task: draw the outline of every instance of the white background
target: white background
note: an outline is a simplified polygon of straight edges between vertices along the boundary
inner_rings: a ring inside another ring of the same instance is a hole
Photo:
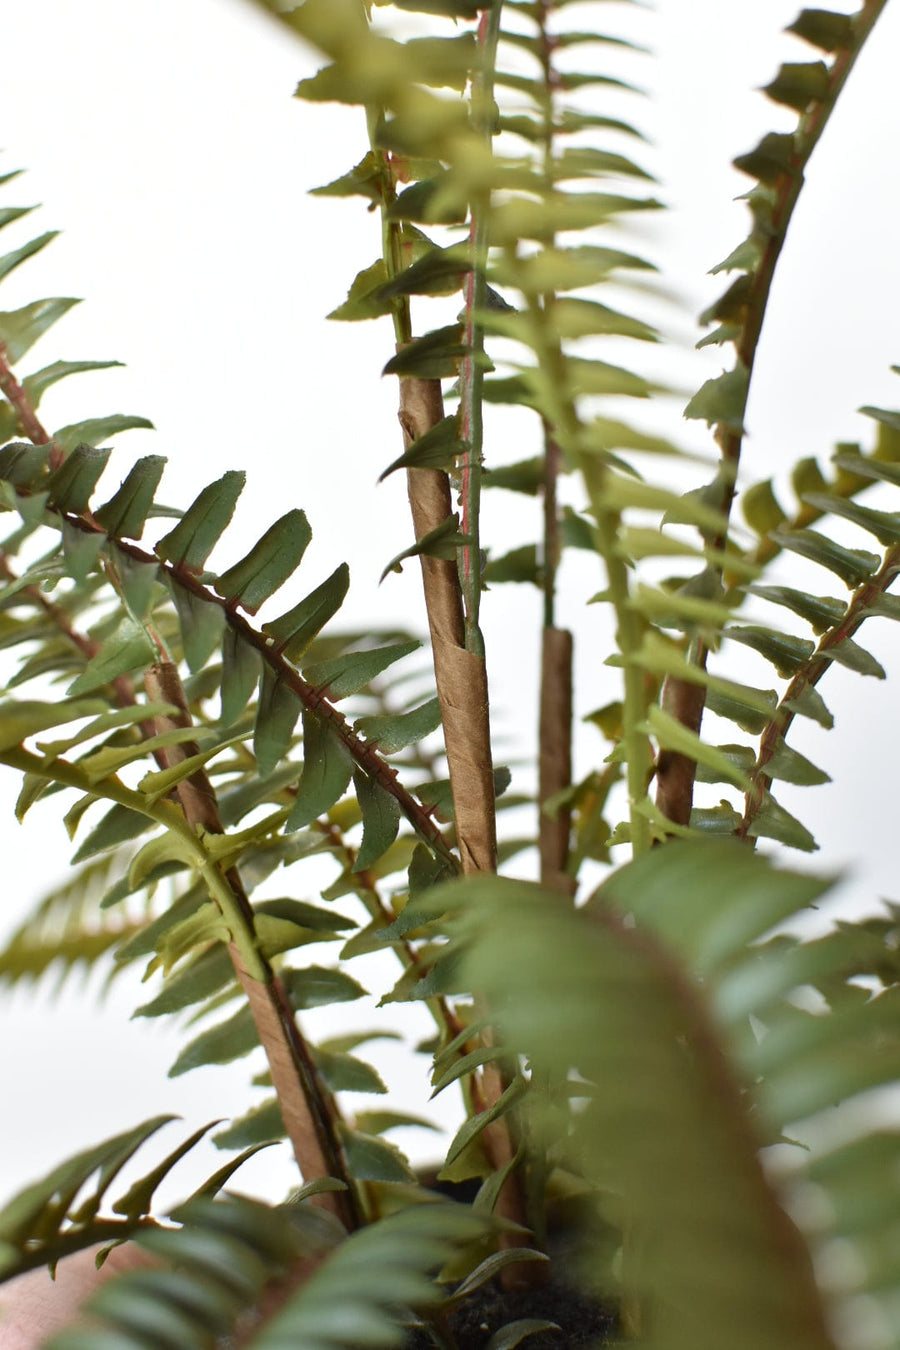
[[[304,507],[315,531],[297,598],[346,558],[352,569],[348,625],[420,624],[416,568],[376,586],[381,566],[411,538],[399,476],[376,489],[377,474],[399,451],[393,384],[377,374],[392,349],[389,324],[339,325],[324,322],[358,270],[378,256],[378,228],[359,201],[309,199],[306,191],[348,169],[366,150],[362,114],[291,99],[296,80],[315,69],[312,57],[240,0],[27,0],[0,0],[5,60],[0,99],[3,170],[25,166],[29,174],[3,190],[3,204],[41,201],[45,210],[3,233],[3,252],[46,228],[62,228],[60,240],[5,282],[0,304],[9,310],[45,294],[88,297],[26,358],[26,371],[60,358],[118,358],[128,369],[67,380],[48,394],[41,412],[50,426],[118,410],[149,416],[158,430],[122,436],[107,480],[114,488],[135,457],[152,451],[169,456],[163,498],[179,506],[226,468],[247,467],[248,483],[228,544],[230,559],[290,504]],[[900,10],[889,6],[815,157],[780,267],[753,386],[745,471],[747,482],[780,472],[801,454],[827,455],[835,440],[871,439],[872,427],[853,411],[863,403],[896,407],[900,344],[893,319],[900,280],[896,240],[898,112],[894,55],[900,42]],[[678,305],[649,306],[674,344],[657,368],[686,395],[634,418],[708,453],[705,428],[679,419],[686,396],[730,359],[717,351],[694,354],[695,314],[725,287],[705,273],[747,234],[747,209],[731,200],[749,186],[729,165],[767,130],[790,128],[794,118],[756,93],[782,61],[807,59],[813,51],[780,33],[797,9],[782,0],[660,0],[654,13],[614,3],[580,8],[579,18],[637,38],[656,52],[620,68],[656,96],[615,105],[645,128],[655,146],[645,154],[672,212],[641,226],[638,247],[668,261],[664,279]],[[123,981],[98,1009],[98,985],[75,978],[51,1001],[52,982],[0,998],[3,1107],[0,1129],[0,1198],[76,1149],[161,1110],[181,1112],[190,1125],[247,1109],[248,1066],[203,1070],[173,1082],[164,1077],[184,1034],[128,1017],[139,995]],[[825,693],[838,719],[835,731],[795,741],[831,770],[839,785],[807,791],[801,809],[823,845],[814,865],[852,869],[842,894],[856,908],[896,892],[892,763],[898,739],[892,694],[886,685],[829,678]],[[485,597],[484,617],[498,730],[519,753],[532,745],[535,601],[521,589],[505,587]],[[50,811],[21,829],[5,809],[0,933],[11,931],[48,884],[65,874],[66,839]],[[617,696],[615,675],[603,666],[606,635],[589,612],[576,691],[581,714]],[[530,510],[508,494],[489,494],[486,534],[502,548],[529,538]],[[426,1110],[422,1062],[385,1050],[377,1059],[408,1109]],[[243,1185],[278,1195],[293,1181],[283,1150],[274,1150],[241,1173]],[[512,462],[535,449],[493,419],[487,462]],[[601,579],[574,569],[562,619],[571,623]],[[887,622],[876,621],[864,640],[896,673],[898,650]],[[582,771],[606,751],[587,732],[578,751]],[[425,1135],[404,1140],[418,1159],[437,1152]],[[589,48],[590,58],[616,73],[613,56]],[[369,1026],[373,1015],[357,1011],[341,1025]],[[316,1037],[332,1026],[328,1014],[309,1021]],[[401,1024],[393,1007],[381,1016],[390,1028]],[[313,899],[300,873],[294,893]]]

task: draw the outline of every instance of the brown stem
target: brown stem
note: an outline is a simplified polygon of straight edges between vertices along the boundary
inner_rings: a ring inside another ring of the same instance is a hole
[[[357,1196],[335,1128],[339,1115],[333,1098],[321,1079],[278,976],[262,957],[266,980],[257,980],[246,970],[238,945],[231,941],[228,948],[237,977],[247,997],[260,1042],[265,1049],[284,1122],[300,1170],[306,1181],[332,1176],[345,1183],[346,1191],[324,1192],[312,1197],[312,1202],[332,1212],[350,1229],[357,1227],[361,1220]],[[215,792],[203,767],[178,784],[176,790],[188,824],[213,835],[223,833]],[[177,716],[159,716],[154,719],[158,733],[193,724],[176,665],[164,663],[149,667],[145,675],[145,686],[149,699],[173,704],[181,710]],[[223,874],[249,932],[254,932],[254,913],[236,866]],[[170,767],[200,752],[194,742],[184,742],[162,751]]]
[[[456,563],[421,556],[424,591],[452,793],[459,851],[464,875],[497,870],[496,822],[485,659],[466,649],[462,599]],[[400,420],[406,449],[443,419],[444,412],[440,380],[406,378],[400,380]],[[424,469],[407,470],[409,497],[417,541],[439,525],[451,513],[451,490],[446,472]],[[506,1167],[516,1154],[507,1119],[501,1118],[485,1128],[481,1136],[493,1169],[498,1171]],[[521,1227],[526,1226],[526,1203],[519,1173],[512,1172],[497,1202],[497,1213]],[[498,1062],[483,1067],[479,1092],[487,1108],[494,1105],[509,1084],[509,1077]],[[507,1288],[530,1287],[535,1279],[530,1265],[505,1267],[501,1277]],[[489,1026],[480,1035],[485,1046],[494,1044]],[[511,1247],[519,1239],[503,1233],[500,1243]],[[487,1009],[476,999],[476,1017],[486,1017]]]
[[[545,626],[542,635],[541,679],[539,734],[539,851],[541,884],[571,897],[575,892],[575,879],[566,872],[570,846],[571,812],[568,807],[558,807],[550,814],[544,809],[549,799],[570,786],[572,775],[571,748],[572,720],[572,634],[567,630]]]
[[[16,411],[19,423],[25,436],[36,445],[51,444],[51,438],[41,423],[25,390],[12,371],[6,344],[0,341],[0,389]],[[50,453],[49,465],[52,470],[58,467],[63,457],[59,447],[54,445]]]

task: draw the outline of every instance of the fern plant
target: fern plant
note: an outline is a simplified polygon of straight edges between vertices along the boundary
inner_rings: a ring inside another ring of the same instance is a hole
[[[637,300],[653,266],[627,237],[634,214],[659,209],[637,128],[602,108],[626,40],[578,23],[568,0],[264,0],[276,23],[316,48],[326,62],[297,95],[360,108],[360,158],[316,192],[361,200],[381,223],[380,254],[363,258],[331,320],[392,322],[383,373],[397,378],[402,445],[381,476],[405,472],[413,522],[383,572],[418,561],[425,595],[422,621],[376,638],[340,627],[349,569],[303,587],[310,523],[294,504],[238,559],[226,534],[245,477],[229,469],[181,509],[161,504],[162,455],[140,458],[114,489],[106,441],[144,421],[115,415],[48,430],[39,405],[49,386],[102,363],[63,360],[22,375],[18,365],[70,304],[53,298],[0,314],[1,635],[9,656],[0,719],[0,758],[21,784],[15,814],[59,815],[75,846],[70,880],[45,898],[0,956],[7,985],[75,964],[140,965],[162,980],[140,1014],[184,1018],[193,1029],[171,1072],[234,1061],[263,1046],[267,1098],[213,1136],[233,1156],[174,1210],[159,1213],[154,1196],[209,1125],[128,1182],[120,1174],[169,1120],[159,1115],[68,1159],[0,1209],[0,1276],[11,1280],[89,1248],[136,1242],[151,1263],[104,1285],[91,1304],[93,1324],[54,1336],[53,1350],[430,1345],[446,1350],[634,1341],[661,1350],[900,1346],[900,1132],[862,1112],[852,1132],[826,1129],[831,1110],[894,1082],[900,1062],[897,910],[805,937],[801,922],[832,883],[786,865],[775,845],[811,852],[811,830],[779,801],[782,784],[814,786],[828,776],[789,742],[796,718],[828,727],[827,673],[834,662],[862,676],[885,676],[858,636],[867,618],[900,616],[891,585],[900,564],[900,412],[868,406],[873,441],[793,466],[791,502],[744,464],[744,415],[769,296],[807,165],[886,0],[866,0],[853,14],[805,8],[790,29],[811,55],[782,65],[765,94],[797,119],[734,161],[748,179],[749,236],[719,265],[727,288],[702,318],[730,365],[689,399],[685,415],[709,424],[716,469],[685,492],[678,447],[620,411],[661,391],[609,354],[659,337],[644,317],[598,299],[605,284]],[[434,1092],[461,1087],[466,1114],[435,1179],[417,1175],[386,1133],[412,1119],[391,1111],[347,1112],[340,1094],[383,1090],[354,1037],[313,1045],[302,1013],[358,997],[353,960],[377,949],[397,956],[397,984],[384,1000],[428,1009]],[[487,586],[536,585],[542,606],[537,821],[529,840],[497,839],[510,771],[494,762],[481,597]],[[573,781],[572,636],[557,620],[564,550],[591,554],[602,579],[590,603],[609,612],[621,697],[589,715],[611,748],[581,781]],[[291,1142],[299,1188],[280,1206],[239,1194],[233,1175],[250,1155],[280,1137]],[[539,538],[497,557],[481,524],[486,490],[529,494],[541,504]],[[279,868],[316,857],[334,873],[317,901],[254,894]],[[513,464],[494,457],[486,404],[531,414],[530,452]],[[772,668],[764,687],[737,678],[722,657],[748,648]],[[50,242],[46,233],[0,258],[0,280]],[[516,877],[522,843],[535,846],[540,881]],[[810,587],[790,567],[796,557],[829,575]],[[432,675],[408,664],[426,629]],[[341,941],[338,965],[304,949]],[[296,573],[301,599],[278,600]]]

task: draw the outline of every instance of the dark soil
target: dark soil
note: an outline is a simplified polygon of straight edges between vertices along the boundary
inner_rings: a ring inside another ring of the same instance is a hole
[[[457,1350],[484,1350],[493,1335],[508,1323],[524,1319],[540,1319],[556,1323],[560,1330],[539,1332],[526,1338],[523,1343],[524,1350],[585,1350],[610,1344],[619,1332],[615,1309],[558,1280],[536,1289],[517,1292],[502,1291],[494,1283],[479,1289],[448,1317],[448,1327]],[[435,1343],[425,1331],[418,1330],[411,1333],[407,1341],[407,1350],[434,1350]]]

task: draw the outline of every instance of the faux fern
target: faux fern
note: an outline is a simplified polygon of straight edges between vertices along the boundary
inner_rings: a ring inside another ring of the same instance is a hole
[[[70,881],[47,892],[0,956],[7,985],[94,965],[160,977],[136,1015],[180,1019],[187,1033],[171,1075],[241,1059],[262,1045],[268,1065],[252,1082],[268,1094],[235,1120],[203,1126],[131,1182],[119,1176],[169,1119],[159,1115],[74,1156],[0,1208],[0,1277],[26,1276],[97,1244],[137,1242],[152,1263],[107,1283],[90,1303],[93,1323],[55,1336],[53,1348],[434,1346],[448,1350],[633,1340],[658,1350],[897,1346],[897,1131],[867,1115],[867,1095],[894,1083],[900,1062],[895,909],[809,937],[806,921],[832,882],[770,857],[772,843],[812,852],[813,833],[780,799],[781,785],[815,787],[829,776],[791,743],[797,718],[829,728],[828,671],[885,678],[861,631],[870,618],[900,616],[891,587],[900,565],[900,413],[867,405],[872,441],[793,465],[791,493],[754,473],[744,420],[764,319],[807,168],[886,2],[868,0],[853,14],[804,9],[790,30],[811,49],[808,61],[785,60],[764,94],[792,119],[734,162],[748,180],[749,234],[718,267],[726,288],[701,318],[726,365],[687,401],[686,417],[709,425],[713,470],[684,491],[685,456],[636,409],[665,393],[641,356],[660,337],[641,305],[656,285],[635,222],[662,207],[637,119],[621,116],[618,54],[637,47],[567,0],[311,0],[267,3],[273,22],[313,46],[325,64],[296,89],[303,101],[358,110],[359,155],[315,190],[379,221],[336,291],[333,322],[381,321],[384,376],[397,379],[399,434],[377,473],[405,474],[412,518],[405,537],[378,542],[377,572],[421,568],[425,608],[401,631],[342,627],[349,567],[310,576],[305,555],[317,523],[281,492],[258,540],[231,545],[245,469],[222,462],[188,503],[172,507],[156,449],[119,474],[106,441],[146,419],[104,414],[57,428],[43,420],[42,395],[60,380],[112,363],[62,360],[26,373],[30,349],[72,304],[53,298],[0,314],[1,637],[9,656],[0,719],[0,759],[20,785],[15,815],[62,821],[75,848]],[[434,1094],[461,1089],[465,1113],[436,1178],[418,1176],[386,1133],[421,1116],[347,1107],[345,1093],[382,1094],[385,1082],[358,1052],[379,1030],[313,1043],[303,1014],[359,998],[356,958],[376,950],[397,957],[397,981],[381,1002],[427,1008]],[[497,829],[501,810],[522,803],[491,724],[485,589],[519,584],[539,591],[541,657],[535,830],[525,842]],[[610,747],[579,782],[573,777],[573,634],[562,623],[566,549],[591,559],[620,695],[588,716]],[[245,1159],[278,1138],[288,1138],[300,1173],[299,1189],[279,1206],[235,1193],[233,1175]],[[482,520],[485,492],[531,495],[540,503],[538,538],[500,555]],[[212,1129],[215,1144],[237,1154],[169,1213],[155,1203],[184,1156]],[[520,458],[494,462],[486,405],[510,410],[532,433]],[[313,857],[332,870],[318,895],[262,884]],[[0,282],[52,239],[42,234],[0,258]],[[766,680],[736,678],[722,651],[765,662]],[[522,846],[536,849],[538,884],[515,875]],[[341,942],[338,963],[305,949]],[[839,1104],[852,1129],[828,1128]],[[10,205],[0,229],[26,214]]]

